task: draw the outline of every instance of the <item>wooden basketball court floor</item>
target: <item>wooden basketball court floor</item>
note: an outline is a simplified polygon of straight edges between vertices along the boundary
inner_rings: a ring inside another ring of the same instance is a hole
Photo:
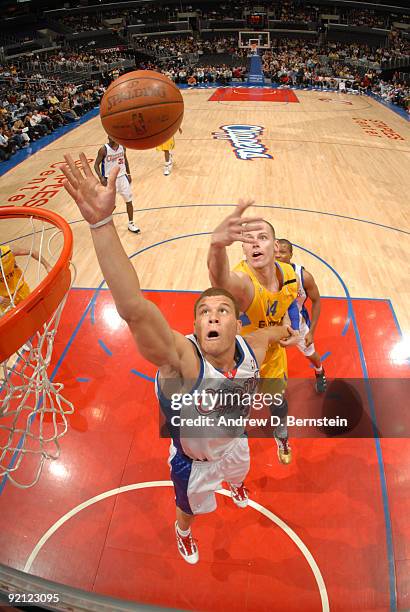
[[[19,490],[3,480],[0,485],[0,562],[72,586],[129,600],[192,610],[306,611],[333,610],[410,610],[410,446],[406,438],[314,438],[293,440],[294,462],[289,466],[279,465],[271,440],[250,439],[252,464],[248,480],[251,502],[246,510],[238,510],[227,496],[220,494],[216,513],[198,519],[193,528],[201,552],[198,566],[188,566],[178,555],[173,534],[174,506],[166,459],[169,440],[159,438],[158,415],[152,384],[154,369],[138,355],[124,323],[119,320],[96,263],[88,228],[61,186],[63,153],[77,154],[82,149],[93,160],[105,136],[97,116],[39,150],[1,178],[2,204],[45,206],[65,217],[74,231],[74,261],[78,274],[64,311],[53,354],[53,377],[65,384],[65,396],[76,405],[58,462],[47,463],[39,483],[30,490]],[[173,173],[163,177],[161,152],[128,150],[133,179],[135,219],[143,231],[138,237],[127,231],[125,207],[119,199],[115,221],[124,245],[138,271],[142,286],[164,311],[171,324],[186,334],[192,329],[192,307],[197,292],[208,286],[206,258],[210,232],[241,197],[255,197],[258,212],[274,224],[278,236],[290,239],[295,244],[295,260],[313,273],[323,297],[321,318],[315,341],[330,377],[394,379],[409,376],[409,360],[396,358],[410,329],[409,262],[410,131],[408,122],[368,97],[345,96],[328,92],[296,91],[286,96],[247,94],[235,87],[229,96],[224,90],[186,90],[183,135],[178,135]],[[271,158],[241,160],[228,140],[214,137],[213,133],[227,133],[227,125],[264,127],[259,137]],[[304,394],[293,406],[313,395],[311,369],[298,351],[288,353],[290,376],[305,379]],[[241,258],[240,245],[229,249],[232,265]],[[14,238],[1,233],[1,243]]]

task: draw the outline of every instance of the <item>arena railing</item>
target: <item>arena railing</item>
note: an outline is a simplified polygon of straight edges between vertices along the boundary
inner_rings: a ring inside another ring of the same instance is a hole
[[[318,23],[314,21],[305,21],[305,22],[289,20],[284,21],[282,20],[269,19],[268,24],[268,30],[285,30],[292,31],[303,30],[307,30],[316,31],[318,28]]]
[[[170,609],[162,607],[117,599],[78,589],[62,584],[50,581],[0,564],[0,603],[4,603],[19,609],[19,603],[23,609],[27,609],[25,605],[37,606],[42,609],[59,611],[74,610],[78,612],[127,612],[131,611],[152,612],[158,612]]]
[[[141,32],[134,33],[133,32],[132,37],[142,37],[140,36],[149,37],[166,37],[174,35],[182,35],[180,34],[192,35],[192,29],[187,29],[185,30],[178,30],[180,31],[172,30],[163,31]]]
[[[410,68],[410,56],[406,55],[401,57],[391,58],[389,60],[385,60],[381,62],[381,70],[388,70],[400,68]]]

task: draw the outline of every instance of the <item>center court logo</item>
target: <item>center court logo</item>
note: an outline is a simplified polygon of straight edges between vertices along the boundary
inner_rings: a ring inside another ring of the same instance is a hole
[[[225,125],[220,127],[221,132],[212,132],[214,139],[221,140],[229,140],[237,158],[243,160],[251,160],[259,158],[273,159],[273,156],[267,153],[267,149],[260,140],[263,133],[264,128],[261,126],[239,124],[235,125]]]

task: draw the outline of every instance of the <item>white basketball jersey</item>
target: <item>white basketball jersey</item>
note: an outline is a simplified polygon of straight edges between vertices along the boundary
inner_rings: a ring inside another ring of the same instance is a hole
[[[157,372],[156,381],[156,392],[161,409],[165,416],[174,445],[178,451],[195,460],[201,460],[214,461],[219,459],[228,451],[238,437],[244,434],[245,427],[227,426],[220,422],[222,416],[226,419],[237,418],[239,413],[244,410],[243,418],[247,417],[251,407],[242,408],[238,403],[232,409],[223,401],[215,406],[203,405],[199,402],[192,402],[190,406],[185,405],[178,411],[172,408],[170,400],[165,397],[159,386]],[[240,336],[236,336],[236,352],[238,356],[236,368],[228,372],[222,372],[212,366],[203,356],[195,335],[188,335],[187,337],[196,347],[201,363],[201,371],[195,386],[190,391],[190,395],[206,393],[207,398],[211,395],[218,397],[236,393],[238,398],[245,393],[252,397],[253,393],[257,387],[259,376],[259,367],[252,351],[245,339]],[[192,427],[188,428],[184,426],[186,419],[194,419],[201,422],[196,429]],[[173,423],[171,418],[180,415],[181,423]],[[197,417],[209,417],[209,421],[203,426],[204,421]]]
[[[102,161],[102,175],[107,178],[114,167],[119,166],[120,170],[118,176],[118,177],[122,176],[126,174],[125,159],[125,153],[123,145],[118,145],[118,149],[113,149],[109,144],[105,144],[106,154],[105,158]]]
[[[296,275],[298,285],[297,304],[299,311],[301,319],[304,319],[309,326],[310,324],[310,319],[309,314],[305,306],[305,303],[308,296],[304,287],[304,280],[303,275],[304,267],[295,263],[291,263]]]

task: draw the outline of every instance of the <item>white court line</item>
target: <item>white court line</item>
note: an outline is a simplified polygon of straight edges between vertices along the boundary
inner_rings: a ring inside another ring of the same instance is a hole
[[[251,89],[253,88],[244,88],[240,90],[242,91],[238,91],[235,89],[234,88],[232,94],[236,94],[240,95],[247,92],[244,90]],[[260,93],[264,95],[277,95],[276,90],[272,91],[270,91],[267,89],[262,92]],[[263,89],[263,87],[262,87],[259,89]]]
[[[164,487],[173,487],[172,481],[150,481],[125,486],[113,489],[100,494],[80,504],[68,512],[52,525],[50,529],[43,535],[34,548],[29,557],[26,563],[23,571],[28,573],[39,552],[53,534],[66,522],[84,509],[96,503],[109,497],[130,491],[147,488]],[[308,563],[313,573],[318,587],[322,605],[322,612],[329,612],[329,602],[326,587],[320,570],[310,551],[296,533],[283,521],[269,510],[253,500],[249,499],[249,505],[269,519],[285,532],[288,537],[296,544]],[[231,495],[229,491],[223,489],[216,492],[229,498]]]

